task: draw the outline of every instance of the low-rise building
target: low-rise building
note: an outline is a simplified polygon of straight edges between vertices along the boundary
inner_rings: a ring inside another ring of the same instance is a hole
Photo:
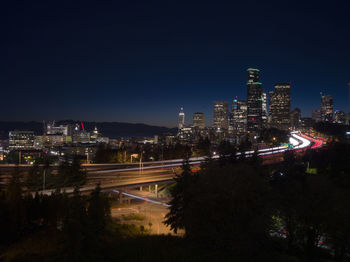
[[[34,148],[34,142],[35,138],[34,131],[10,131],[9,134],[9,150],[33,150]]]

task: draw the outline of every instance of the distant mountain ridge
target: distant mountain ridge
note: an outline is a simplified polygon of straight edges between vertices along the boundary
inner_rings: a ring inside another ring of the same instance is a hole
[[[172,128],[157,126],[150,125],[139,123],[109,122],[87,122],[83,121],[84,126],[87,131],[92,131],[96,127],[101,134],[110,138],[131,137],[150,137],[159,134],[168,133],[175,134],[178,128]],[[43,122],[31,121],[27,122],[21,121],[0,121],[0,137],[4,139],[8,137],[8,132],[15,130],[29,130],[34,131],[37,136],[43,134]],[[79,123],[79,125],[81,121],[76,120],[63,120],[59,121],[56,121],[56,125],[72,124]]]

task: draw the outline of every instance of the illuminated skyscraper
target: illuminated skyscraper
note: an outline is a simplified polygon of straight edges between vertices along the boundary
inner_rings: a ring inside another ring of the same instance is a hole
[[[285,130],[288,130],[290,126],[290,101],[291,103],[290,94],[290,84],[288,83],[279,83],[274,85],[274,91],[270,91],[270,102],[271,126],[277,128]]]
[[[259,69],[248,68],[247,97],[247,131],[253,132],[261,130],[262,124],[262,85],[259,81]]]
[[[266,125],[268,116],[267,105],[267,96],[265,91],[262,91],[262,121],[264,125]]]
[[[182,106],[179,113],[178,122],[178,129],[180,130],[184,128],[185,118],[185,114],[183,110],[183,108]]]
[[[321,99],[321,106],[320,110],[321,116],[321,121],[332,122],[333,120],[333,99],[331,95],[327,95],[323,96],[322,94]]]
[[[193,127],[196,128],[203,129],[205,128],[205,124],[204,113],[198,112],[197,112],[193,114]]]
[[[245,133],[247,128],[247,102],[244,100],[239,100],[235,98],[232,103],[232,111],[230,119],[230,126],[234,135],[237,135]]]
[[[219,128],[223,130],[228,130],[228,103],[226,102],[221,101],[217,101],[215,102],[214,103],[214,123],[213,127],[219,129]]]

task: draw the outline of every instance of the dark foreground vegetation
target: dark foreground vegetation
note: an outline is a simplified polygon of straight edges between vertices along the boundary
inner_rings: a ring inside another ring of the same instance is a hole
[[[297,157],[291,152],[287,152],[282,163],[263,167],[258,157],[235,159],[235,153],[222,146],[219,160],[208,159],[199,172],[193,173],[186,161],[183,166],[183,173],[176,178],[177,184],[172,188],[173,201],[165,222],[174,230],[185,229],[186,233],[185,237],[164,236],[152,236],[134,226],[120,224],[112,219],[110,213],[110,199],[97,188],[88,196],[82,196],[77,187],[72,197],[58,191],[50,196],[24,193],[18,173],[14,173],[10,184],[0,192],[0,261],[7,261],[349,261],[350,243],[350,147],[345,144],[333,144],[323,151],[317,152],[308,152],[301,157]]]
[[[50,164],[53,163],[49,157],[43,157],[36,160],[26,176],[24,176],[24,185],[28,191],[34,191],[46,189],[80,186],[84,185],[86,182],[86,172],[82,170],[80,160],[76,155],[71,162],[67,159],[59,164],[57,173]]]
[[[261,166],[261,160],[255,156],[251,158],[236,160],[234,152],[221,154],[219,161],[208,160],[198,172],[192,173],[189,165],[185,163],[183,173],[176,178],[177,183],[172,192],[173,198],[170,211],[166,217],[166,224],[170,225],[174,230],[185,229],[187,239],[202,246],[207,250],[220,250],[225,253],[243,257],[247,260],[257,261],[262,256],[271,256],[271,261],[281,256],[281,261],[349,261],[350,245],[350,151],[349,144],[338,144],[332,144],[321,152],[309,151],[301,157],[296,157],[292,151],[286,152],[282,164]]]

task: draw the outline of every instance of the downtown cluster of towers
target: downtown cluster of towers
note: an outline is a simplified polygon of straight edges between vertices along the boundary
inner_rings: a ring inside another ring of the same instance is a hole
[[[214,101],[214,119],[213,128],[216,132],[237,135],[248,133],[258,133],[262,128],[269,127],[275,127],[280,129],[287,130],[291,127],[291,122],[292,122],[290,106],[291,102],[290,93],[290,83],[279,83],[274,85],[274,90],[269,92],[269,111],[267,105],[267,97],[266,92],[262,89],[262,84],[259,80],[259,69],[251,68],[247,69],[248,74],[247,85],[247,99],[243,100],[236,97],[232,102],[231,110],[229,110],[229,104],[225,101]],[[193,116],[193,127],[195,128],[204,129],[204,114],[196,112]],[[178,127],[180,131],[184,128],[184,116],[183,108],[180,109]],[[300,109],[297,115],[298,121],[300,120]]]
[[[301,110],[297,108],[291,111],[290,83],[278,83],[274,85],[274,90],[269,92],[269,106],[267,106],[267,93],[262,89],[262,84],[259,80],[260,69],[250,68],[247,71],[247,99],[243,100],[236,97],[232,102],[231,110],[229,110],[229,103],[225,101],[214,101],[214,119],[212,130],[218,133],[237,136],[249,133],[258,133],[264,128],[277,128],[283,130],[294,130],[301,127]],[[333,99],[331,95],[321,95],[321,102],[320,109],[313,110],[313,115],[311,121],[316,122],[320,121],[329,122],[344,123],[346,118],[344,112],[338,110],[334,112],[333,107]],[[198,112],[193,114],[193,122],[192,129],[205,130],[205,122],[204,113]],[[185,114],[182,107],[179,114],[178,127],[179,131],[186,131],[185,122]]]

